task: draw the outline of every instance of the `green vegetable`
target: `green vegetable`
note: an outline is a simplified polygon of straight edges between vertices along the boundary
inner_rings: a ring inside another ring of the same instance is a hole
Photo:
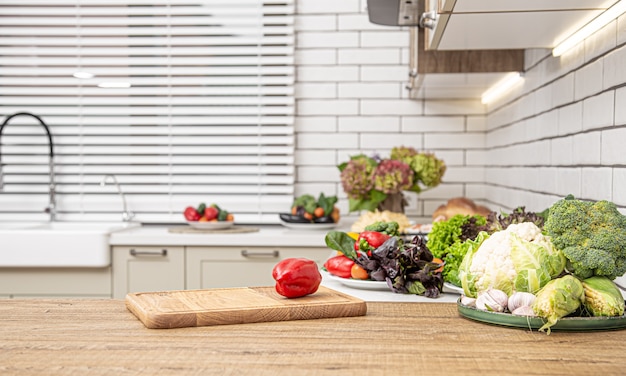
[[[563,270],[566,262],[564,256],[552,244],[549,238],[542,235],[541,230],[530,221],[518,224],[512,224],[505,230],[495,232],[482,242],[478,248],[471,249],[465,256],[459,268],[459,277],[466,296],[475,297],[481,292],[493,288],[501,290],[510,295],[515,291],[519,291],[535,293],[549,281],[551,277],[557,277]],[[485,232],[480,232],[479,237],[484,236]]]
[[[473,216],[458,214],[447,220],[433,223],[432,229],[428,236],[427,246],[434,256],[439,258],[444,259],[449,247],[458,242],[461,242],[467,240],[462,238],[462,226],[470,222],[471,218],[475,218],[478,223],[485,224],[485,218],[481,216]]]
[[[347,257],[353,260],[357,258],[357,254],[354,248],[355,240],[348,235],[347,233],[339,231],[329,231],[325,237],[325,242],[328,247],[334,250],[338,251],[342,253]]]
[[[391,222],[379,221],[369,225],[364,228],[364,231],[372,231],[381,233],[386,234],[392,236],[399,236],[399,224],[394,221]]]
[[[338,199],[336,196],[330,196],[328,197],[323,194],[325,193],[320,193],[319,197],[316,204],[317,206],[322,208],[324,212],[324,215],[329,216],[332,212],[335,204],[337,203]]]
[[[474,240],[469,239],[464,242],[456,242],[446,250],[445,256],[441,259],[445,261],[445,266],[442,272],[444,280],[456,286],[462,286],[461,280],[459,276],[459,270],[464,257],[467,253],[475,251],[488,236],[487,233],[484,232]]]
[[[228,216],[228,211],[224,210],[220,210],[218,214],[218,221],[225,221],[227,216]]]
[[[571,275],[565,275],[564,277],[553,279],[538,292],[535,300],[532,305],[533,312],[540,317],[548,321],[538,331],[547,331],[550,335],[550,328],[556,324],[559,319],[577,310],[585,299],[583,285],[577,278]]]
[[[203,217],[206,206],[206,204],[204,203],[199,204],[199,205],[197,209],[198,214]]]
[[[550,207],[544,229],[551,238],[555,246],[563,252],[568,261],[567,269],[582,279],[596,275],[605,276],[611,280],[626,273],[626,217],[619,212],[614,204],[608,201],[588,202],[571,198],[567,198],[558,201]]]
[[[614,283],[606,277],[600,276],[594,276],[582,281],[585,297],[584,306],[592,316],[620,316],[624,314],[625,304],[624,299],[620,291]]]

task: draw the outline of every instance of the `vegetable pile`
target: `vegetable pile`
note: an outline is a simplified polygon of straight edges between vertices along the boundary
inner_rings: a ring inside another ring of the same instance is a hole
[[[302,195],[296,198],[292,204],[290,213],[284,213],[280,214],[281,219],[287,222],[294,223],[338,223],[340,216],[339,210],[335,205],[338,200],[336,196],[326,196],[321,192],[317,199],[313,196],[309,194]]]
[[[328,247],[341,253],[327,260],[324,266],[329,273],[342,278],[369,279],[375,281],[385,281],[393,292],[422,295],[432,298],[438,297],[443,287],[443,278],[441,273],[442,261],[435,259],[427,247],[424,239],[416,235],[411,242],[406,243],[398,235],[398,225],[394,222],[378,222],[369,226],[361,233],[346,233],[338,231],[331,231],[326,235],[325,240]]]
[[[218,205],[214,203],[207,207],[205,203],[200,203],[198,207],[188,206],[184,211],[183,215],[187,221],[209,222],[226,221],[234,222],[234,215],[226,210],[222,209]]]
[[[548,332],[562,318],[568,316],[594,317],[601,316],[622,316],[624,312],[624,299],[618,287],[612,280],[626,272],[626,217],[619,212],[614,204],[608,201],[586,202],[569,196],[556,202],[542,214],[524,214],[523,208],[509,220],[505,217],[495,221],[488,218],[484,225],[477,225],[481,229],[475,239],[463,240],[463,236],[474,226],[468,218],[457,218],[455,224],[449,223],[441,228],[433,241],[433,247],[443,254],[448,268],[447,254],[453,253],[460,244],[470,244],[458,270],[458,276],[464,291],[461,303],[490,311],[507,312],[519,315],[541,317],[545,323],[539,330]],[[520,294],[531,294],[535,299],[525,299],[524,308],[511,309],[511,298]],[[490,233],[487,228],[500,228]]]

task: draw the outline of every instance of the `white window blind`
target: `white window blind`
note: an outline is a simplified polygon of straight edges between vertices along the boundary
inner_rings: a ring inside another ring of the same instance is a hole
[[[137,220],[146,223],[173,223],[183,221],[184,206],[216,203],[234,213],[239,223],[277,223],[277,213],[289,207],[293,198],[294,170],[293,94],[294,68],[293,0],[78,0],[70,1],[0,0],[0,111],[3,119],[16,112],[29,112],[41,117],[49,125],[54,145],[58,220],[120,220],[123,203],[114,185],[100,186],[105,174],[115,175]],[[16,117],[6,126],[0,139],[4,187],[0,195],[0,220],[45,220],[49,217],[42,211],[48,202],[48,154],[46,132],[30,117]]]

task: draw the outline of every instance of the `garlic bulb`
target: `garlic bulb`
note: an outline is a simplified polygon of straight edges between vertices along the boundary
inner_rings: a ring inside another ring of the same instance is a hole
[[[531,306],[525,305],[526,306],[521,306],[515,309],[511,312],[513,315],[522,316],[537,316],[534,312]]]
[[[479,294],[476,300],[476,306],[478,309],[496,312],[503,312],[506,310],[508,302],[508,296],[504,291],[495,289],[489,289]]]
[[[508,299],[508,308],[510,312],[512,312],[517,309],[524,306],[531,306],[535,299],[535,295],[531,293],[527,292],[514,292]]]
[[[461,304],[468,307],[475,307],[476,305],[476,299],[474,298],[468,297],[464,295],[461,298]]]

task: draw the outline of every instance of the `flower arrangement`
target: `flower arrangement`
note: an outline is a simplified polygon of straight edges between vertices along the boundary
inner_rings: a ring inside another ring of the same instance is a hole
[[[351,157],[349,161],[343,163],[338,166],[341,173],[341,183],[349,199],[349,211],[365,210],[372,211],[381,209],[381,204],[392,197],[402,197],[402,191],[410,191],[419,193],[427,189],[433,188],[440,184],[446,169],[444,161],[436,158],[434,153],[418,152],[413,147],[393,147],[389,159],[382,159],[377,155],[371,157],[361,154]],[[399,207],[403,213],[403,205]]]

